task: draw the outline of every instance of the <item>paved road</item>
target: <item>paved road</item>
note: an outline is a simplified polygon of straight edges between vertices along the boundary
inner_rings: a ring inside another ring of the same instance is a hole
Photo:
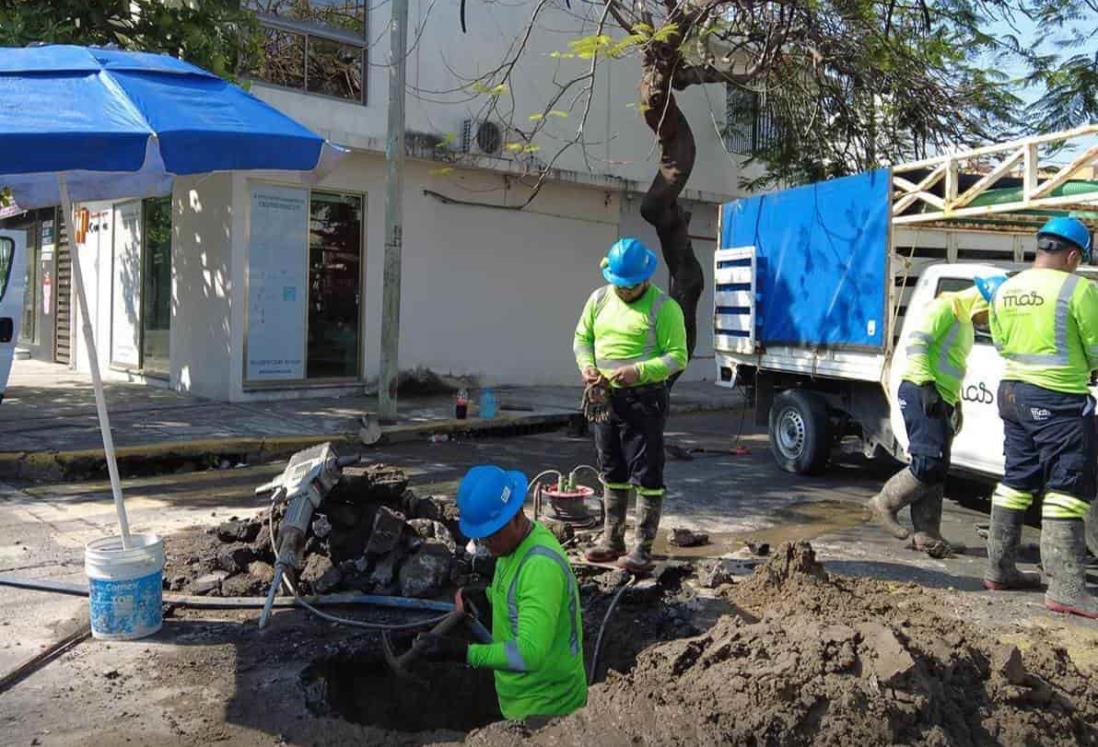
[[[683,526],[710,532],[712,545],[692,551],[676,551],[676,556],[716,556],[742,548],[745,540],[777,542],[786,539],[810,538],[833,571],[868,574],[969,591],[978,590],[984,555],[975,527],[987,520],[981,513],[947,502],[945,524],[947,536],[966,542],[972,549],[961,557],[938,562],[904,549],[864,520],[860,506],[894,467],[861,461],[836,465],[824,477],[806,478],[780,472],[771,460],[765,435],[744,424],[742,437],[739,411],[673,417],[668,438],[681,447],[728,451],[734,444],[746,447],[748,455],[699,452],[692,461],[668,460],[667,474],[669,489],[663,528]],[[114,514],[106,482],[5,486],[0,493],[0,572],[82,580],[82,548],[86,542],[114,531]],[[591,441],[556,432],[531,436],[451,442],[405,444],[378,450],[370,457],[405,467],[418,491],[451,496],[464,470],[473,464],[491,462],[533,474],[546,469],[566,469],[595,462]],[[154,531],[164,535],[190,525],[215,523],[231,515],[257,510],[264,504],[252,491],[281,468],[277,464],[131,480],[124,486],[133,531]],[[38,643],[55,638],[47,626],[28,630],[17,617],[45,619],[67,618],[59,610],[79,610],[80,601],[0,588],[0,619]],[[29,644],[9,641],[0,645],[0,669],[19,658]],[[1025,539],[1037,542],[1036,532]]]
[[[1098,624],[1065,621],[1044,611],[1039,594],[989,594],[979,589],[985,551],[975,528],[986,521],[984,514],[947,501],[944,532],[971,547],[963,556],[938,562],[906,549],[863,520],[861,506],[895,467],[856,461],[838,464],[824,477],[803,478],[778,471],[769,454],[766,436],[746,424],[738,411],[676,416],[670,423],[669,440],[684,448],[705,449],[691,461],[669,460],[667,472],[670,491],[663,528],[685,526],[710,532],[714,543],[689,553],[711,556],[741,550],[746,540],[777,542],[786,539],[810,539],[829,571],[956,589],[957,617],[995,622],[1008,619],[1044,628],[1066,645],[1087,649],[1078,655],[1098,659]],[[0,485],[0,572],[72,581],[83,581],[82,548],[87,541],[114,532],[114,519],[108,484],[100,483]],[[408,471],[417,491],[450,496],[469,465],[492,462],[532,474],[548,469],[567,469],[595,461],[591,440],[558,433],[457,442],[411,443],[377,450],[374,459],[400,465]],[[252,491],[281,469],[275,464],[126,481],[126,491],[132,529],[168,535],[186,526],[208,524],[259,510],[264,503]],[[44,736],[56,719],[54,708],[66,691],[66,676],[78,672],[110,672],[116,661],[137,672],[150,653],[179,644],[172,639],[129,644],[88,643],[0,696],[0,730],[30,738]],[[0,587],[0,673],[7,672],[87,619],[85,599]],[[133,706],[116,699],[110,707],[117,718],[132,712]],[[727,453],[734,446],[746,446],[747,454]],[[1036,542],[1037,533],[1027,528],[1026,542]]]

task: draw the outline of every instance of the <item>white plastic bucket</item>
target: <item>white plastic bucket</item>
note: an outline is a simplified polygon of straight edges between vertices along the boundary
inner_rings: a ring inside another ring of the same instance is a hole
[[[162,581],[165,560],[163,542],[157,535],[130,534],[131,547],[124,550],[121,537],[110,537],[93,541],[87,544],[85,550],[85,568],[89,584],[89,606],[92,635],[97,639],[128,640],[141,638],[157,632],[162,627]]]

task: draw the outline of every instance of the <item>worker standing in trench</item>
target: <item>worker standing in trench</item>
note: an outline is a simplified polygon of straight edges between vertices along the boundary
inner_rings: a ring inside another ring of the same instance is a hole
[[[950,465],[952,442],[962,424],[961,391],[967,360],[975,339],[974,325],[987,323],[988,301],[995,287],[1006,279],[1001,277],[977,280],[976,286],[957,293],[942,294],[931,303],[919,327],[906,341],[907,366],[897,395],[909,442],[910,465],[894,475],[868,503],[869,509],[883,527],[900,540],[912,535],[898,520],[897,513],[910,504],[914,532],[912,543],[914,548],[939,559],[963,548],[947,541],[940,534],[945,482]]]
[[[648,573],[653,569],[652,548],[658,529],[664,497],[664,433],[669,407],[669,385],[671,377],[684,370],[688,360],[684,316],[679,304],[650,282],[659,262],[654,253],[636,238],[622,238],[613,245],[600,266],[608,284],[594,291],[584,306],[574,336],[574,355],[585,384],[585,410],[593,425],[604,492],[604,530],[600,541],[585,554],[588,562],[617,562],[634,574]],[[628,501],[636,490],[636,527],[632,551],[627,555],[624,537]]]
[[[1090,262],[1092,239],[1088,228],[1078,219],[1063,217],[1049,219],[1037,234],[1037,256],[1032,267],[1011,278],[998,289],[991,304],[990,326],[995,345],[1006,364],[999,390],[999,411],[1004,423],[1005,472],[993,496],[985,586],[991,590],[1037,588],[1041,581],[1036,574],[1019,572],[1014,565],[1025,512],[1038,494],[1043,493],[1041,547],[1042,566],[1049,581],[1044,604],[1054,611],[1098,619],[1098,600],[1086,591],[1084,518],[1098,490],[1096,471],[1098,448],[1094,400],[1089,393],[1090,372],[1098,368],[1098,289],[1091,281],[1074,274],[1082,261]]]
[[[493,669],[500,710],[506,719],[523,720],[534,729],[550,718],[569,714],[587,703],[587,684],[583,660],[582,621],[578,586],[564,551],[550,530],[526,517],[522,509],[528,485],[524,474],[487,465],[470,468],[460,484],[457,496],[461,532],[484,546],[497,559],[488,594],[492,612],[492,644],[471,644],[457,638],[426,634],[419,637],[427,643],[422,654],[429,659],[461,662],[477,668]],[[454,599],[457,609],[465,608],[461,589]]]

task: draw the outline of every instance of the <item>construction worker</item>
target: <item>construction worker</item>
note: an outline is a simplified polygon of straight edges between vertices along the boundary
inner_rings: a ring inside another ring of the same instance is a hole
[[[599,543],[585,554],[589,562],[618,562],[626,569],[638,574],[652,571],[652,546],[657,533],[665,493],[664,474],[664,432],[669,406],[669,378],[685,369],[687,363],[686,330],[681,306],[649,281],[659,264],[655,254],[636,238],[622,238],[613,245],[601,264],[603,276],[609,284],[594,291],[586,302],[573,337],[577,365],[588,388],[608,387],[607,417],[593,425],[605,498],[605,527]],[[624,539],[627,505],[634,489],[636,493],[636,531],[632,550],[627,557]]]
[[[506,471],[496,466],[472,467],[461,481],[457,496],[461,532],[483,545],[497,559],[492,581],[487,591],[492,613],[492,644],[470,644],[460,639],[424,633],[426,658],[459,661],[477,668],[493,669],[500,708],[505,718],[539,725],[550,717],[566,715],[587,704],[587,684],[583,660],[582,621],[578,586],[566,556],[553,534],[538,522],[529,520],[522,510],[529,483],[521,472]],[[465,605],[460,589],[454,600],[458,610]]]
[[[1094,400],[1089,394],[1090,373],[1098,367],[1098,287],[1074,273],[1082,261],[1090,261],[1092,236],[1081,220],[1060,216],[1047,221],[1037,234],[1037,255],[1032,268],[1017,274],[999,287],[991,304],[990,325],[995,345],[1006,365],[998,396],[1004,431],[1005,472],[993,496],[985,586],[991,590],[1036,588],[1040,581],[1036,574],[1019,572],[1014,564],[1025,512],[1038,494],[1042,494],[1041,562],[1048,581],[1044,604],[1051,610],[1098,619],[1098,601],[1086,591],[1084,518],[1096,493],[1096,461],[1098,453]]]
[[[939,558],[964,549],[959,544],[947,542],[940,534],[944,488],[950,464],[952,442],[961,425],[961,391],[967,359],[975,339],[974,324],[986,324],[990,288],[1004,281],[1005,276],[992,279],[977,279],[977,285],[961,292],[942,294],[930,304],[919,326],[907,340],[907,365],[898,392],[898,399],[909,441],[910,465],[894,475],[868,504],[869,509],[885,529],[899,539],[907,539],[911,532],[898,522],[897,513],[910,504],[914,535],[911,540],[914,548]]]

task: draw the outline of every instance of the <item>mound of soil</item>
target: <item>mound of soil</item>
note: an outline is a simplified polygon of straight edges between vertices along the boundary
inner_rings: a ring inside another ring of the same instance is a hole
[[[640,654],[635,667],[625,675],[612,672],[604,683],[591,689],[588,707],[531,735],[532,744],[706,744],[825,745],[876,744],[947,745],[1098,744],[1098,686],[1077,668],[1065,651],[1032,633],[1024,651],[998,641],[993,631],[949,617],[942,593],[869,579],[850,579],[826,574],[807,543],[786,544],[750,578],[725,592],[738,612],[723,617],[703,635],[653,646]],[[475,744],[517,743],[520,736],[513,726],[493,725],[471,735]]]

